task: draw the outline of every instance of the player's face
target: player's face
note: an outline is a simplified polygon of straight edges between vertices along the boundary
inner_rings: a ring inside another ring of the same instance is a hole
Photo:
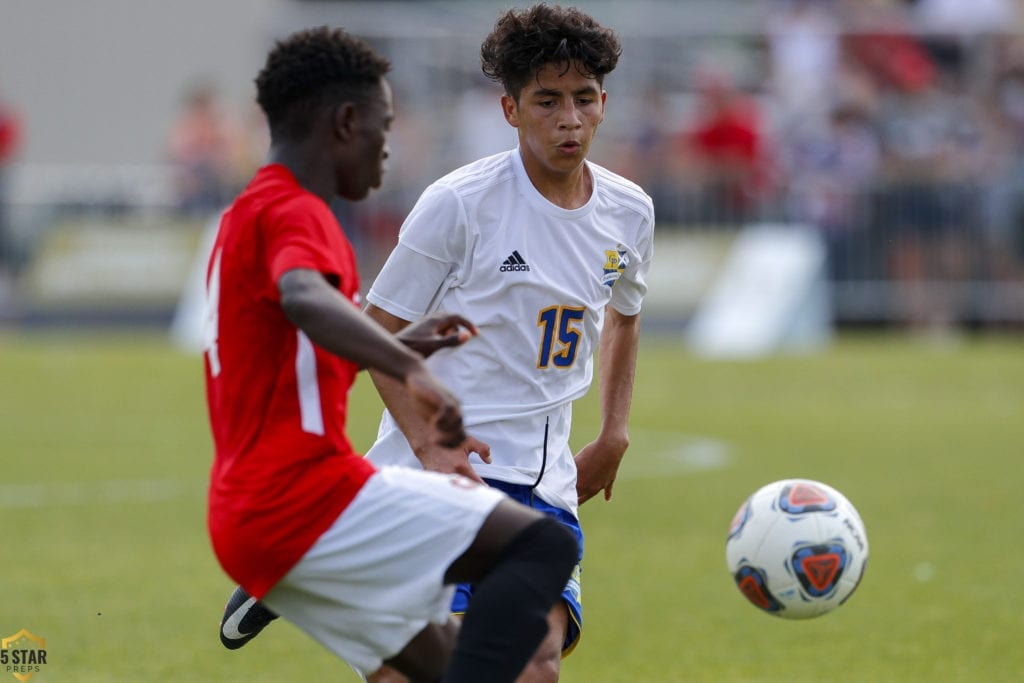
[[[356,108],[356,115],[353,127],[354,131],[353,154],[343,163],[343,168],[339,168],[337,193],[345,199],[358,200],[365,198],[371,189],[381,185],[385,168],[385,161],[389,155],[387,138],[394,115],[392,92],[386,80],[382,79],[380,85],[368,100]]]
[[[521,151],[528,171],[544,173],[550,176],[569,175],[581,168],[600,124],[603,119],[606,95],[596,78],[583,76],[574,66],[567,69],[565,64],[548,64],[539,70],[536,77],[521,90],[518,101],[507,95],[501,99],[507,121],[517,128]]]

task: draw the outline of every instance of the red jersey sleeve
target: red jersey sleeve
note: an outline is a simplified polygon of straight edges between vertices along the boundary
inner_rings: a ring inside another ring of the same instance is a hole
[[[268,260],[267,266],[272,280],[275,284],[286,271],[299,268],[316,270],[328,277],[336,287],[342,281],[345,268],[341,251],[337,248],[340,230],[337,222],[326,203],[312,195],[304,195],[289,200],[268,210],[265,237],[267,241],[266,255]]]

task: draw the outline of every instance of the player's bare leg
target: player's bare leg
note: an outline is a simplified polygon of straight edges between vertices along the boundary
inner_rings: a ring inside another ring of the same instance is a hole
[[[560,603],[549,613],[548,620],[549,629],[547,635],[515,683],[553,683],[558,681],[560,673],[561,651],[568,628],[568,611],[564,603]],[[409,683],[409,679],[397,670],[385,664],[367,678],[367,683]],[[457,617],[453,617],[451,624],[457,622]]]
[[[559,680],[562,649],[568,629],[568,609],[564,602],[560,601],[548,615],[548,633],[515,683],[555,683]]]
[[[406,683],[410,680],[399,669],[414,677],[413,680],[433,681],[439,680],[448,666],[449,656],[453,649],[458,635],[458,623],[452,620],[444,625],[430,624],[414,637],[399,654],[391,658],[376,672],[367,677],[367,683]]]
[[[366,678],[367,683],[409,683],[409,679],[393,668],[386,664]]]

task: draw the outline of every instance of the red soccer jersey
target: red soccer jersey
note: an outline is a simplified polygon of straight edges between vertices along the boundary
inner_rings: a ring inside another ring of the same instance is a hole
[[[372,465],[354,451],[344,431],[348,394],[358,367],[315,346],[284,315],[276,282],[288,269],[305,268],[321,271],[351,301],[357,296],[359,285],[354,252],[326,203],[302,188],[284,165],[264,166],[223,216],[208,268],[208,305],[205,346],[207,399],[215,450],[209,493],[208,526],[215,552],[225,572],[258,599],[284,576],[340,514],[374,471]]]

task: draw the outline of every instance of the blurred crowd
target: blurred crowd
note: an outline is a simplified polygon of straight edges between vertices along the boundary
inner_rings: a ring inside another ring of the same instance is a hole
[[[1024,20],[1017,0],[771,0],[768,23],[753,33],[627,39],[628,55],[678,54],[679,44],[689,45],[686,60],[661,70],[620,70],[610,76],[610,110],[593,159],[639,182],[654,197],[660,229],[730,230],[759,221],[802,223],[817,227],[827,243],[830,275],[835,282],[902,282],[904,316],[928,324],[961,319],[972,290],[926,287],[931,282],[1024,281]],[[396,63],[398,118],[391,143],[394,159],[385,188],[364,206],[336,206],[344,223],[354,228],[371,271],[393,242],[400,222],[420,191],[435,177],[478,156],[513,146],[516,138],[501,118],[494,89],[471,71],[426,92],[405,91],[402,80],[410,70]],[[167,136],[167,158],[174,164],[179,211],[191,215],[218,211],[245,182],[266,152],[267,134],[255,108],[231,112],[210,84],[198,84],[186,93],[179,119]]]
[[[20,116],[14,107],[0,99],[0,311],[4,308],[13,296],[12,276],[15,259],[13,242],[11,235],[7,196],[8,192],[8,170],[15,159],[20,146],[22,133]]]
[[[697,64],[687,99],[670,122],[636,137],[626,173],[653,192],[661,226],[731,227],[765,220],[810,224],[820,230],[828,245],[830,275],[836,282],[881,281],[901,283],[902,308],[912,323],[941,324],[961,319],[973,293],[969,287],[933,287],[933,283],[1020,282],[1024,272],[1024,39],[1013,31],[1019,20],[1017,4],[1008,1],[830,2],[826,0],[780,1],[768,29],[744,47],[762,55],[762,70],[730,70],[710,61]],[[650,105],[652,112],[666,108],[663,103]]]
[[[212,82],[200,81],[189,86],[183,96],[180,110],[169,132],[166,147],[167,160],[174,166],[173,182],[178,211],[186,215],[205,215],[221,210],[247,182],[264,157],[269,139],[262,116],[254,103],[240,112],[229,106]]]

